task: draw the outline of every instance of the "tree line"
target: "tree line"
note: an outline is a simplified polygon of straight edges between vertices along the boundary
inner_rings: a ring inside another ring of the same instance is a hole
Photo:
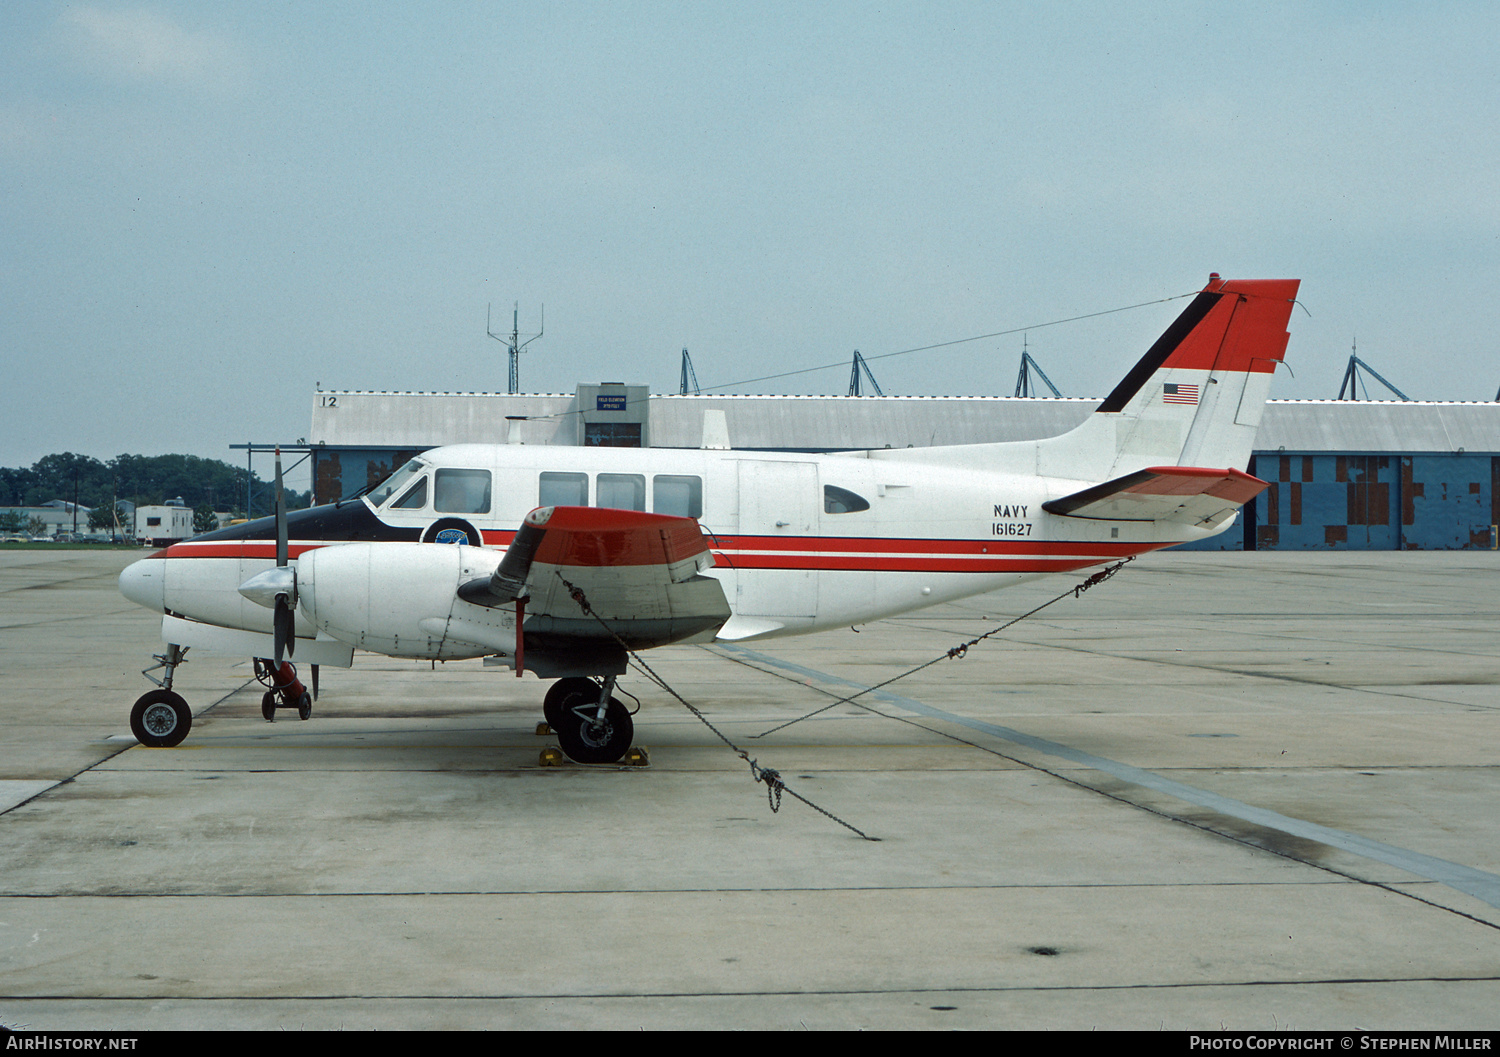
[[[29,468],[0,467],[0,506],[38,506],[53,500],[64,500],[106,512],[116,500],[127,500],[138,505],[158,505],[177,497],[196,510],[227,511],[241,517],[260,517],[274,511],[274,488],[255,474],[249,478],[250,509],[246,509],[248,470],[222,461],[181,454],[151,456],[123,454],[107,461],[68,452],[44,456]],[[310,505],[310,493],[286,489],[287,507],[295,509]]]

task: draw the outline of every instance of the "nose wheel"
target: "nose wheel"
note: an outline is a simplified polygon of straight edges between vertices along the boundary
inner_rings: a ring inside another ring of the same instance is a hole
[[[147,693],[137,700],[131,711],[130,722],[132,732],[141,744],[148,747],[172,747],[181,743],[190,732],[192,720],[191,711],[182,697],[167,689],[159,689]]]

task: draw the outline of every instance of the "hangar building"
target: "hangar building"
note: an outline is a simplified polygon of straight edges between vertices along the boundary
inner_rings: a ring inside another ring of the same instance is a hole
[[[331,502],[375,483],[422,449],[453,443],[644,446],[677,448],[724,447],[753,451],[825,452],[1034,439],[1064,433],[1082,421],[1101,401],[1082,398],[654,395],[644,386],[604,383],[580,386],[574,394],[317,391],[310,430],[315,503]],[[1248,472],[1272,483],[1231,530],[1197,546],[1204,549],[1497,549],[1500,534],[1500,403],[1273,400],[1267,404]]]

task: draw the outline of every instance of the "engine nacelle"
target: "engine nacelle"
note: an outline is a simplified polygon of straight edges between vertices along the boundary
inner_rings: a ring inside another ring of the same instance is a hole
[[[356,647],[393,656],[427,659],[461,659],[508,651],[515,642],[514,612],[507,609],[488,609],[468,604],[457,597],[458,586],[475,577],[492,575],[503,552],[460,545],[397,543],[352,543],[305,552],[297,561],[298,608],[323,633]]]

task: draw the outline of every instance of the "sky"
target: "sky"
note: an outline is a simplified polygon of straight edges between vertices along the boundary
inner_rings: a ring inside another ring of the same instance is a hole
[[[507,351],[485,333],[488,308],[500,333],[518,304],[523,338],[546,326],[519,361],[522,391],[571,393],[580,382],[623,381],[675,393],[684,346],[703,388],[726,393],[845,393],[857,348],[887,394],[1011,394],[1024,343],[1065,396],[1104,396],[1184,305],[1209,276],[1303,280],[1275,398],[1335,397],[1352,346],[1412,399],[1494,400],[1500,381],[1489,299],[1500,286],[1500,6],[1489,3],[754,3],[122,3],[34,2],[0,5],[0,466],[27,466],[45,454],[187,453],[239,463],[231,443],[294,441],[308,434],[315,389],[506,391]],[[1013,331],[920,353],[893,352]],[[832,364],[828,370],[763,381],[769,375]]]

